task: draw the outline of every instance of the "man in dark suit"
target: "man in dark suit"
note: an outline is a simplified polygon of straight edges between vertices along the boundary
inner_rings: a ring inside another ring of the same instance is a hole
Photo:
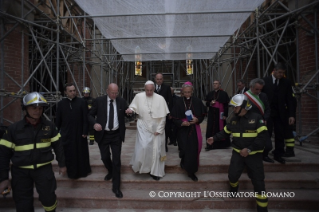
[[[237,94],[243,94],[250,89],[247,87],[246,87],[245,81],[243,79],[239,79],[238,81],[237,79],[237,87],[238,91],[237,89]]]
[[[163,74],[159,73],[158,72],[155,76],[155,90],[154,92],[162,96],[165,100],[168,106],[168,108],[171,112],[172,108],[172,98],[170,86],[167,85],[163,83]],[[168,150],[167,145],[168,141],[168,137],[170,133],[171,128],[169,118],[169,114],[166,119],[165,132],[165,143],[166,153]]]
[[[100,97],[96,98],[93,104],[92,108],[89,113],[89,122],[93,127],[95,131],[95,140],[98,144],[100,151],[102,160],[105,166],[109,173],[105,176],[104,180],[109,180],[113,178],[112,182],[113,184],[112,190],[118,198],[122,198],[123,195],[120,189],[120,181],[121,159],[121,150],[122,142],[124,142],[126,126],[125,128],[125,111],[128,107],[126,101],[122,98],[117,96],[118,94],[118,86],[112,82],[108,87],[106,91],[107,95]],[[110,155],[110,146],[112,151],[112,161]]]
[[[264,80],[262,79],[257,78],[252,80],[251,80],[249,85],[250,89],[246,92],[243,94],[247,96],[250,101],[253,107],[249,110],[251,111],[260,114],[263,118],[265,125],[266,125],[270,115],[271,110],[270,112],[269,102],[266,94],[262,92],[261,91],[265,84]],[[265,143],[265,148],[263,154],[263,161],[267,162],[274,163],[274,160],[269,157],[268,154],[270,150],[271,152],[272,146],[271,138],[268,135],[268,138]]]
[[[265,85],[262,91],[267,94],[271,110],[271,114],[269,120],[268,118],[267,126],[269,134],[271,137],[273,128],[274,128],[275,138],[275,142],[274,159],[280,163],[285,164],[285,160],[281,157],[285,154],[284,145],[285,147],[284,138],[284,132],[289,126],[294,124],[295,120],[295,114],[296,108],[293,99],[291,82],[287,79],[284,76],[286,68],[283,63],[277,63],[273,71],[273,74],[265,78],[264,77]]]

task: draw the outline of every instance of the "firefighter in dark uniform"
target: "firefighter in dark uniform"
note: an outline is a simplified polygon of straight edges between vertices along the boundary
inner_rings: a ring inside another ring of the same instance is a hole
[[[293,125],[287,125],[284,132],[284,139],[285,145],[286,147],[285,152],[282,157],[295,157],[294,149],[295,145],[295,137],[293,133],[293,132],[295,129],[295,124],[291,124]],[[296,111],[297,105],[297,101],[295,96],[293,92],[292,95],[292,100],[293,104],[292,104],[294,108],[294,111]],[[289,114],[286,106],[286,119],[289,120]],[[296,117],[296,115],[293,116]]]
[[[84,87],[82,92],[83,94],[83,99],[87,102],[88,108],[88,113],[92,107],[94,99],[95,98],[90,97],[90,95],[91,91],[89,87]],[[89,144],[92,145],[94,144],[94,139],[95,141],[94,135],[94,131],[96,131],[92,128],[94,127],[90,128],[89,135],[89,140],[90,140]]]
[[[56,180],[52,168],[51,162],[54,158],[52,151],[53,148],[60,168],[59,173],[66,174],[66,169],[64,159],[64,154],[62,145],[60,141],[60,135],[57,129],[53,123],[44,119],[43,115],[44,107],[49,105],[43,96],[37,92],[33,92],[24,96],[22,106],[23,110],[26,110],[26,115],[22,120],[10,125],[0,141],[0,192],[8,188],[13,190],[13,199],[15,203],[17,212],[34,212],[33,197],[34,183],[39,195],[39,199],[46,211],[55,211],[57,204],[57,199],[55,194],[56,184]],[[12,179],[10,184],[9,177],[10,159],[12,163],[11,168],[11,173]]]
[[[211,144],[215,141],[219,141],[228,137],[232,134],[233,138],[232,145],[233,148],[231,160],[229,168],[228,175],[230,186],[230,191],[233,196],[235,198],[238,190],[239,179],[246,165],[254,188],[254,191],[258,193],[256,197],[257,207],[257,211],[267,211],[268,200],[267,197],[262,195],[262,191],[265,191],[264,175],[263,160],[263,151],[268,134],[266,126],[264,125],[264,121],[261,115],[250,111],[252,106],[247,97],[243,94],[236,94],[231,100],[229,104],[233,106],[235,115],[231,120],[224,128],[225,129],[221,131],[214,136],[207,139],[207,143]]]

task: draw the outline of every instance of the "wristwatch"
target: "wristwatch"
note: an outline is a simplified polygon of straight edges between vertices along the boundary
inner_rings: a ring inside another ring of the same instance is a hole
[[[249,150],[248,148],[247,151],[250,155],[251,151],[250,148]]]

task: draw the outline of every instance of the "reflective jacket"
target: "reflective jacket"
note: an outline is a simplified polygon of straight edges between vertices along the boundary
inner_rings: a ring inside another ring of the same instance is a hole
[[[54,158],[52,151],[53,148],[60,168],[65,167],[65,161],[62,143],[60,141],[60,135],[56,127],[53,123],[42,118],[38,124],[34,126],[27,122],[25,117],[24,119],[9,126],[0,142],[0,182],[4,180],[8,179],[8,175],[10,160],[11,158],[12,165],[22,168],[33,169],[49,164]]]
[[[262,153],[265,146],[265,142],[268,137],[267,127],[264,125],[264,121],[261,115],[250,111],[246,111],[248,112],[242,117],[238,116],[234,116],[229,123],[225,126],[223,130],[218,133],[213,137],[214,141],[218,141],[230,136],[231,134],[233,137],[232,142],[232,146],[235,151],[238,152],[243,149],[246,148],[251,150],[250,155],[255,154],[259,152]]]

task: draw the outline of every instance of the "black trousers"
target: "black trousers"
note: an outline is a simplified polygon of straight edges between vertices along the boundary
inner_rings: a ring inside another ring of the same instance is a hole
[[[248,174],[251,180],[254,187],[254,191],[257,192],[265,191],[264,176],[264,169],[262,157],[262,154],[258,153],[251,155],[246,156],[248,157],[242,157],[240,154],[233,150],[232,154],[231,161],[228,172],[228,177],[230,182],[233,183],[239,182],[238,181],[245,167],[247,167]]]
[[[117,131],[111,132],[105,131],[101,142],[98,143],[101,155],[101,161],[102,159],[104,165],[109,172],[110,173],[112,173],[112,179],[113,187],[114,189],[118,189],[120,188],[121,162],[121,151],[122,143],[120,139],[120,135],[119,130],[115,130]],[[111,158],[110,147],[112,151],[112,161]]]
[[[39,169],[24,169],[13,166],[11,166],[12,182],[13,197],[16,207],[17,212],[34,212],[33,198],[34,184],[39,195],[39,199],[43,206],[46,211],[54,211],[57,205],[57,201],[55,192],[56,188],[56,180],[52,169],[52,165],[50,164],[37,168]]]
[[[232,154],[231,161],[228,172],[228,176],[230,183],[231,187],[238,187],[238,181],[246,165],[249,178],[250,178],[254,188],[254,192],[256,192],[259,194],[256,196],[257,210],[262,212],[267,211],[268,199],[266,196],[262,196],[262,191],[265,191],[264,174],[264,170],[262,157],[263,157],[261,153],[257,153],[252,155],[248,155],[247,157],[243,157],[237,152],[233,150]]]
[[[284,136],[285,128],[287,128],[288,123],[285,123],[281,120],[280,116],[272,116],[268,119],[267,123],[267,127],[270,138],[271,138],[273,130],[274,130],[275,136],[275,145],[274,156],[277,157],[283,157],[281,156],[285,153],[284,149],[285,145],[284,140]],[[267,154],[268,156],[268,152],[263,151],[265,152],[264,155]],[[266,149],[265,149],[266,151],[268,150]]]
[[[271,136],[269,135],[265,143],[265,148],[263,152],[263,157],[267,157],[269,153],[272,149],[273,148],[271,138]]]

